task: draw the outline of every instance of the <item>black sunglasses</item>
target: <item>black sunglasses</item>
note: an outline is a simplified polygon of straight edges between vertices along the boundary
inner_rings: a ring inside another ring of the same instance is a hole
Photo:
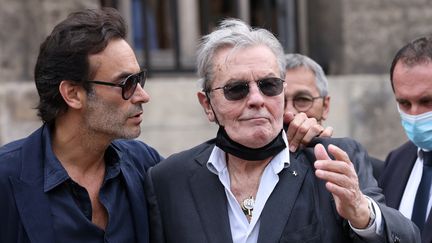
[[[211,89],[205,92],[208,93],[214,91],[214,90],[223,89],[224,97],[228,100],[234,101],[243,99],[248,95],[250,87],[249,81],[236,81],[228,84],[224,86]],[[270,78],[265,78],[255,81],[260,90],[264,95],[269,96],[275,96],[281,94],[283,90],[283,84],[284,80],[276,77],[268,77]]]
[[[142,88],[144,87],[146,79],[146,71],[144,70],[138,73],[129,75],[129,76],[125,78],[122,82],[118,83],[107,82],[103,81],[95,81],[97,80],[85,81],[87,82],[102,85],[113,86],[122,88],[122,97],[124,100],[128,100],[134,93],[136,89],[138,82]]]

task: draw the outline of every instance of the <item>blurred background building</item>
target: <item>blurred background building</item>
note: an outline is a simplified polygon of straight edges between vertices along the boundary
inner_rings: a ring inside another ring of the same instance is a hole
[[[298,52],[309,56],[321,64],[329,76],[331,100],[330,117],[325,124],[335,127],[335,136],[348,136],[357,139],[376,157],[383,159],[390,150],[406,140],[400,122],[390,85],[388,70],[394,54],[402,45],[418,36],[431,34],[432,12],[432,2],[427,0],[331,0],[116,0],[0,0],[0,145],[27,135],[41,124],[33,108],[37,105],[38,97],[34,86],[32,73],[40,44],[56,23],[63,19],[72,11],[85,8],[113,7],[118,8],[130,26],[128,40],[135,50],[140,64],[148,70],[150,75],[146,88],[151,96],[151,102],[145,105],[141,139],[154,147],[166,156],[192,146],[215,135],[217,127],[207,121],[196,98],[197,86],[195,72],[195,54],[199,38],[213,29],[221,19],[229,17],[240,18],[252,25],[269,29],[278,37],[287,52]]]

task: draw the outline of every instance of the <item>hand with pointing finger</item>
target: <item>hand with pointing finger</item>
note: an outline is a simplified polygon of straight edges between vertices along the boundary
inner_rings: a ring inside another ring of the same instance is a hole
[[[350,221],[351,225],[356,228],[362,229],[367,227],[370,219],[370,214],[368,204],[368,200],[361,191],[359,185],[359,181],[355,169],[346,152],[334,145],[329,145],[328,148],[329,153],[334,156],[334,160],[329,157],[323,145],[317,144],[314,149],[314,152],[317,160],[314,164],[316,170],[315,172],[317,177],[326,181],[326,189],[333,195],[335,202],[337,211],[340,216]]]

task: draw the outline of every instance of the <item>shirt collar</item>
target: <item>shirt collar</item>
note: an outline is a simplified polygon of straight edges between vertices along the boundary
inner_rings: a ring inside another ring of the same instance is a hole
[[[417,151],[417,157],[422,159],[423,162],[424,157],[424,153],[430,152],[431,151],[420,149],[422,148],[418,148]]]
[[[44,192],[49,191],[68,179],[70,178],[66,171],[57,158],[53,152],[51,144],[51,131],[49,126],[45,126],[42,137],[44,152]]]
[[[61,163],[57,158],[53,152],[51,144],[51,132],[48,126],[45,126],[42,137],[44,150],[44,192],[47,192],[58,186],[70,178],[67,172]],[[120,156],[118,151],[110,144],[107,149],[105,153],[106,169],[104,181],[115,177],[120,174]]]
[[[213,173],[217,175],[221,173],[227,169],[226,162],[226,154],[223,150],[216,146],[213,149],[208,161],[206,165],[209,170]],[[275,174],[277,174],[285,168],[290,166],[289,150],[289,146],[288,141],[286,137],[286,133],[283,131],[282,136],[285,142],[286,146],[282,151],[272,158],[271,162],[270,162],[269,166],[271,166]]]

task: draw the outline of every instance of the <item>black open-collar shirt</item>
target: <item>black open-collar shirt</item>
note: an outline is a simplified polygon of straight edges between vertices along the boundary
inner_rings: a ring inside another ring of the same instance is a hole
[[[120,165],[120,161],[118,153],[114,147],[109,146],[105,154],[106,170],[102,185],[100,189],[99,196],[100,202],[105,208],[108,214],[108,221],[105,231],[92,223],[92,210],[90,198],[86,189],[72,180],[63,166],[53,153],[51,145],[50,133],[45,131],[43,140],[45,149],[44,170],[44,192],[48,194],[53,222],[55,241],[64,243],[73,242],[136,242],[133,221],[130,204],[128,198],[126,186]]]

